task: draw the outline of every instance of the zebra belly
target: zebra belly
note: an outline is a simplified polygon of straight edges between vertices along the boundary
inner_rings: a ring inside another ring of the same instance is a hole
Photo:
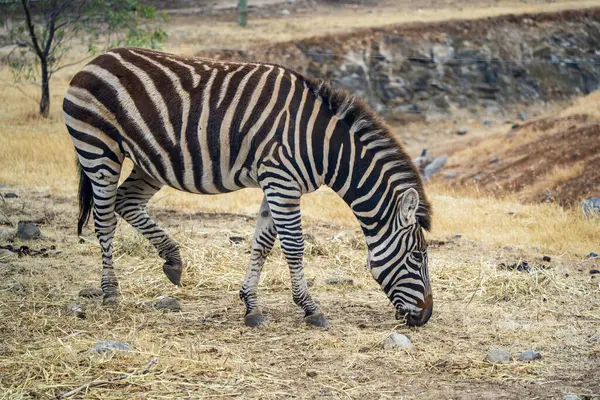
[[[256,177],[256,173],[244,167],[236,169],[228,169],[220,172],[219,176],[215,176],[215,163],[212,159],[210,163],[202,163],[202,157],[195,154],[190,155],[188,162],[181,162],[183,152],[188,151],[180,146],[174,147],[166,151],[157,152],[152,154],[146,154],[142,152],[131,142],[123,139],[122,146],[125,152],[125,156],[131,160],[135,166],[154,179],[165,185],[181,191],[198,194],[216,194],[232,192],[244,188],[259,187]]]

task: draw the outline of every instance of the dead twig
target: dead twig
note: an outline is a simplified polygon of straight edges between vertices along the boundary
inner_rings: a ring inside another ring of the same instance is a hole
[[[135,371],[129,374],[122,374],[106,380],[94,380],[70,391],[62,393],[56,396],[56,399],[63,399],[74,395],[85,389],[106,385],[127,379],[133,376],[142,375],[149,371],[152,366],[158,362],[158,358],[153,358],[143,369]]]

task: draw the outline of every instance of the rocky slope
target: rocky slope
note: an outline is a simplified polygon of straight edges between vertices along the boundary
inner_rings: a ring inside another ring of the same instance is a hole
[[[481,20],[461,20],[428,24],[405,25],[359,31],[351,34],[280,43],[247,52],[234,51],[202,54],[220,58],[262,60],[285,65],[311,75],[329,79],[335,86],[347,89],[366,99],[381,114],[421,113],[431,115],[464,112],[502,113],[515,104],[549,101],[587,94],[600,87],[600,8],[559,13],[495,17]]]

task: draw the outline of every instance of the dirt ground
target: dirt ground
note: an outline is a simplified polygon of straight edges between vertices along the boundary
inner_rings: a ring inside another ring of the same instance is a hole
[[[559,398],[565,393],[600,396],[597,372],[600,362],[600,349],[598,277],[589,273],[600,263],[569,254],[552,254],[551,262],[542,262],[540,248],[517,245],[495,246],[465,237],[430,235],[430,261],[435,303],[435,314],[426,326],[414,329],[399,325],[386,298],[365,267],[366,249],[357,226],[308,219],[305,224],[307,239],[306,269],[312,292],[330,320],[330,329],[313,329],[304,324],[300,310],[292,303],[287,268],[278,246],[271,254],[260,284],[260,298],[269,324],[256,330],[243,326],[243,307],[237,295],[247,262],[254,221],[251,215],[234,213],[218,214],[170,209],[155,204],[150,211],[179,241],[186,264],[182,289],[171,286],[161,271],[161,263],[152,247],[124,223],[119,223],[115,255],[122,296],[118,310],[102,308],[100,301],[78,298],[79,290],[99,285],[99,249],[89,227],[81,243],[75,234],[76,204],[74,195],[57,196],[34,190],[18,189],[19,199],[6,199],[0,210],[12,220],[27,219],[38,221],[44,238],[26,243],[4,237],[0,245],[27,246],[33,250],[48,249],[49,257],[23,256],[0,267],[0,399],[49,398],[95,381],[105,383],[82,390],[73,398],[255,398],[272,399],[295,398],[393,399],[402,398]],[[394,330],[408,335],[416,351],[383,350],[382,341]],[[103,355],[87,351],[97,341],[111,339],[127,342],[134,350]],[[488,349],[503,346],[511,353],[512,362],[493,365],[483,361]],[[157,311],[151,305],[161,294],[178,298],[182,307],[180,312]],[[517,262],[526,258],[533,268],[529,272],[499,268],[499,262]],[[518,361],[520,350],[535,349],[544,358],[533,362]],[[327,277],[350,277],[354,284],[338,286],[325,284]],[[85,319],[68,312],[74,303],[84,309]],[[229,237],[241,236],[243,241],[234,245]],[[154,358],[156,362],[146,371],[139,373]]]

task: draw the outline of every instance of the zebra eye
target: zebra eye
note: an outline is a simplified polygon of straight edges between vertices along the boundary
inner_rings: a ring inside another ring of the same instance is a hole
[[[423,260],[423,253],[420,251],[416,251],[412,252],[412,258],[418,262],[422,262]]]

